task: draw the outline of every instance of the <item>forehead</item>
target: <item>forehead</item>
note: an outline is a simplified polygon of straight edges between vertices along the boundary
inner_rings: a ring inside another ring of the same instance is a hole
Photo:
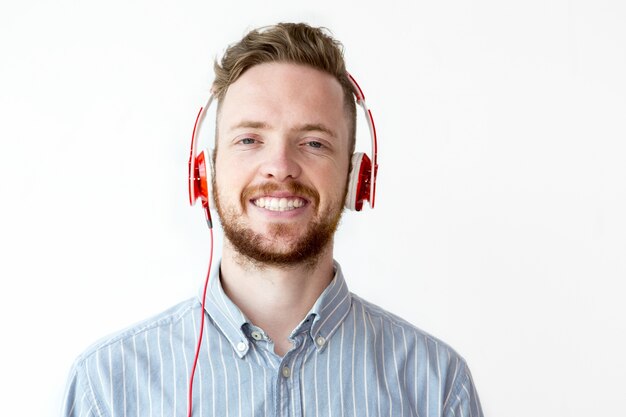
[[[329,126],[338,132],[338,136],[348,138],[348,124],[344,104],[343,89],[337,80],[331,75],[308,66],[289,63],[264,63],[250,68],[234,83],[230,85],[221,104],[218,116],[218,124],[220,132],[226,134],[230,127],[238,125],[242,121],[259,121],[277,129],[296,124],[323,124]]]

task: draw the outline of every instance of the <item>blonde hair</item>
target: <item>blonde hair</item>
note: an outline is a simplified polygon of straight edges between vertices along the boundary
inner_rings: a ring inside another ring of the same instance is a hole
[[[349,126],[350,154],[354,151],[356,128],[356,111],[355,98],[352,85],[348,77],[343,56],[343,47],[341,43],[330,36],[328,30],[324,28],[315,28],[303,23],[279,23],[275,25],[252,30],[238,42],[229,46],[223,55],[220,62],[216,60],[214,65],[215,77],[212,90],[218,101],[218,109],[230,85],[234,83],[246,70],[256,65],[272,62],[286,62],[309,66],[334,76],[340,84],[344,92],[344,107],[348,116]]]

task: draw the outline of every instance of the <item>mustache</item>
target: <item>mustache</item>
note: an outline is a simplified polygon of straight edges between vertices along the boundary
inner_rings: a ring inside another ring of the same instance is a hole
[[[246,207],[247,202],[251,199],[257,196],[261,196],[270,194],[274,192],[287,192],[292,195],[305,198],[311,201],[316,205],[319,203],[320,196],[316,190],[299,182],[292,181],[283,184],[279,184],[274,182],[268,182],[253,186],[249,186],[244,189],[241,195],[241,199],[242,207]]]

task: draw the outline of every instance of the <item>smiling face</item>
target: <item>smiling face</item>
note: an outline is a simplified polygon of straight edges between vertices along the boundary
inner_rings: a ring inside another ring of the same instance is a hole
[[[340,218],[345,197],[350,158],[349,151],[349,124],[343,101],[344,97],[340,84],[333,76],[306,66],[287,63],[265,63],[250,68],[229,88],[220,106],[214,181],[214,197],[226,237],[236,251],[257,263],[283,266],[314,261],[319,253],[330,244]]]

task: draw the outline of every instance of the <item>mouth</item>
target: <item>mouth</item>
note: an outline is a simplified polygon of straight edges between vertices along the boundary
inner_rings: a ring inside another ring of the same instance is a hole
[[[271,211],[290,211],[295,210],[306,205],[308,200],[298,197],[280,197],[264,196],[257,198],[251,200],[252,204],[258,207]]]

